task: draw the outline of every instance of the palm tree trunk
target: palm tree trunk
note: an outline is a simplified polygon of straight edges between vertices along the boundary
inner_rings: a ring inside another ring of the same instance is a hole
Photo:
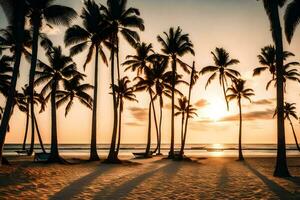
[[[120,105],[119,108],[120,106],[119,113],[119,124],[118,122],[119,127],[118,130],[119,128],[118,133],[118,139],[116,151],[115,155],[116,159],[118,159],[118,155],[120,147],[121,137],[121,125],[122,121],[121,114],[122,116],[121,106],[122,98],[120,97],[119,101]]]
[[[29,155],[32,155],[34,147],[35,138],[35,134],[34,115],[34,80],[36,68],[37,61],[38,47],[39,32],[40,22],[40,16],[39,14],[35,14],[37,15],[33,16],[33,30],[32,47],[32,51],[31,64],[29,78],[29,83],[30,103],[31,123],[31,143],[29,151]]]
[[[239,159],[237,160],[242,161],[244,160],[244,159],[242,151],[242,115],[241,100],[239,97],[238,101],[239,109],[239,121],[240,119],[239,126]]]
[[[96,45],[96,50],[95,63],[94,82],[94,94],[93,99],[94,99],[93,103],[92,118],[92,126],[91,141],[90,152],[90,156],[89,160],[92,161],[96,161],[100,160],[100,159],[97,152],[97,106],[98,100],[97,102],[98,96],[98,61],[99,47],[97,43]]]
[[[37,121],[35,114],[34,116],[35,125],[37,132],[38,137],[40,144],[41,148],[44,154],[45,152],[46,154],[46,151],[43,144],[40,132]]]
[[[181,126],[181,145],[183,145],[184,133],[183,129],[184,127],[184,120],[185,116],[183,115],[185,114],[183,111],[182,115]]]
[[[13,9],[15,9],[15,13],[13,13],[14,17],[14,19],[12,23],[13,27],[13,32],[16,37],[15,38],[16,43],[15,46],[15,60],[11,81],[11,85],[9,90],[7,99],[4,111],[3,116],[0,127],[0,165],[2,164],[2,160],[3,148],[7,131],[7,129],[14,100],[15,92],[20,65],[22,54],[22,45],[24,36],[25,14],[25,2],[24,0],[22,1],[18,1],[18,6]]]
[[[293,125],[291,119],[288,118],[288,119],[290,123],[290,125],[292,129],[293,134],[297,149],[298,149],[299,152],[300,150],[300,149],[297,138]]]
[[[26,122],[25,131],[23,143],[22,148],[22,150],[25,150],[27,137],[28,132],[29,118],[29,107],[27,103],[26,108],[27,106],[26,118]]]
[[[222,87],[225,100],[227,108],[228,112],[229,110],[229,105],[228,101],[226,97],[226,91],[225,87],[224,78],[222,77],[221,81],[222,79]]]
[[[149,106],[148,121],[148,129],[147,142],[145,154],[145,157],[149,157],[150,156],[151,140],[151,102],[150,100]]]
[[[193,85],[193,79],[195,71],[195,62],[193,62],[192,70],[190,80],[189,88],[188,101],[188,106],[187,104],[188,108],[186,114],[186,118],[185,122],[184,133],[183,139],[180,151],[180,156],[182,159],[184,155],[184,151],[186,139],[187,133],[187,129],[189,118],[190,111],[189,109],[191,97],[191,93]]]
[[[157,138],[157,145],[154,151],[152,152],[154,153],[158,150],[159,136],[158,124],[157,122],[156,111],[154,103],[152,94],[150,90],[149,91],[150,98],[152,103],[151,102],[153,111],[155,125]]]
[[[56,106],[56,94],[57,82],[55,79],[52,84],[51,99],[51,145],[50,156],[48,160],[50,162],[60,162],[60,158],[58,150],[57,131],[57,125]]]
[[[116,139],[117,135],[117,123],[118,118],[117,113],[117,103],[116,98],[115,89],[113,86],[112,88],[113,103],[114,115],[113,130],[112,137],[109,154],[107,158],[108,163],[109,162],[113,162],[115,161],[114,157],[115,158],[114,154],[115,154]],[[115,55],[114,53],[114,49],[112,49],[111,52],[111,81],[112,81],[111,85],[114,85],[114,78],[115,80],[114,73],[114,59]],[[111,43],[114,44],[114,38],[112,38]]]
[[[280,21],[278,6],[278,1],[270,1],[264,0],[264,4],[265,8],[269,10],[270,13],[268,13],[270,20],[273,39],[275,43],[276,49],[276,69],[277,85],[276,89],[277,97],[277,112],[278,110],[277,117],[277,152],[276,165],[274,173],[274,176],[282,177],[286,177],[290,176],[290,174],[287,166],[286,155],[285,138],[284,115],[284,102],[283,79],[283,50],[282,31]]]
[[[158,147],[158,151],[157,155],[161,155],[161,142],[162,128],[162,106],[160,103],[160,113],[159,128],[159,134]]]
[[[118,81],[119,83],[121,76],[120,75],[120,71],[119,56],[119,39],[117,35],[116,37],[116,51],[117,65],[117,69]]]
[[[172,58],[172,92],[172,97],[171,95],[172,100],[171,117],[171,136],[170,149],[169,153],[168,158],[174,158],[174,138],[175,134],[174,125],[174,109],[175,101],[174,103],[175,93],[175,85],[176,67],[176,58],[174,55]]]

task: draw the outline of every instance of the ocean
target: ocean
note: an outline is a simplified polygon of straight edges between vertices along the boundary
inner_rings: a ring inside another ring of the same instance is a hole
[[[237,144],[187,144],[185,150],[185,155],[206,156],[236,156],[238,147]],[[243,144],[243,150],[244,156],[276,156],[276,144]],[[89,144],[59,144],[59,150],[61,155],[82,156],[88,155],[90,146]],[[120,147],[120,155],[125,155],[127,156],[132,155],[133,152],[142,152],[146,149],[146,144],[122,144]],[[3,153],[6,155],[17,155],[16,151],[22,149],[22,144],[5,144]],[[288,144],[286,147],[288,156],[299,156],[300,152],[297,150],[296,145]],[[99,155],[106,155],[109,150],[109,144],[97,144]],[[169,150],[169,144],[161,144],[161,152],[165,155],[167,155]],[[37,152],[41,152],[40,146],[36,143],[34,151]],[[50,148],[50,144],[45,144],[45,149],[49,152]],[[180,145],[175,145],[175,151],[179,151]],[[152,150],[154,150],[156,146],[154,143],[151,147]],[[26,145],[26,148],[29,148],[29,145]]]

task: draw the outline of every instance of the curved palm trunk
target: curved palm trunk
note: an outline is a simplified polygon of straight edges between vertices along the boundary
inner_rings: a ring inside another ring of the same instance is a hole
[[[190,104],[191,94],[193,83],[193,79],[195,71],[195,62],[193,62],[192,70],[191,75],[189,88],[188,101],[188,108],[186,113],[186,117],[184,130],[183,139],[181,146],[180,153],[180,157],[183,158],[184,154],[184,150],[185,146],[187,133],[187,129],[189,118],[190,111],[189,108]]]
[[[173,57],[172,60],[172,100],[171,117],[171,136],[170,149],[169,153],[168,158],[174,158],[174,138],[175,134],[174,125],[174,109],[175,101],[174,103],[175,93],[175,83],[176,67],[176,57]]]
[[[148,129],[147,142],[145,154],[145,157],[149,157],[150,156],[151,140],[151,100],[149,104],[149,108],[148,119],[149,117],[148,122]]]
[[[30,103],[31,123],[31,143],[29,151],[29,155],[32,155],[34,149],[35,135],[35,127],[34,122],[35,124],[34,117],[34,80],[36,68],[37,61],[38,47],[39,32],[40,22],[40,15],[38,14],[33,17],[33,31],[32,50],[31,65],[30,70],[29,79],[29,83]]]
[[[117,113],[117,102],[116,98],[115,89],[113,86],[112,89],[113,103],[114,115],[113,130],[111,142],[109,154],[107,158],[107,161],[110,162],[114,162],[115,160],[115,155],[114,157],[115,151],[116,142],[117,132],[117,123],[118,118]],[[115,56],[113,48],[111,51],[111,79],[112,83],[110,84],[114,85],[115,80],[114,73],[114,58]],[[112,44],[114,44],[114,39],[112,39]]]
[[[122,116],[121,105],[122,99],[120,96],[119,103],[120,101],[120,105],[119,108],[120,106],[119,113],[119,124],[118,122],[119,126],[118,135],[118,139],[116,151],[115,155],[116,159],[118,159],[118,155],[120,147],[121,137],[121,125],[122,121],[121,114]]]
[[[155,153],[156,153],[158,149],[159,137],[158,123],[157,122],[156,111],[153,99],[152,93],[149,91],[150,98],[152,103],[151,102],[153,111],[155,125],[157,138],[157,145],[154,151],[152,152]]]
[[[16,9],[13,24],[15,26],[14,31],[13,29],[15,35],[16,33],[15,56],[15,60],[11,81],[11,85],[9,90],[7,99],[4,111],[3,116],[0,127],[0,161],[3,161],[2,157],[3,149],[4,144],[6,135],[11,112],[12,111],[15,92],[20,65],[22,54],[22,44],[24,35],[25,15],[25,1],[23,0],[22,1],[18,1],[18,6],[13,9]],[[1,166],[2,162],[0,162]]]
[[[57,125],[56,106],[56,92],[57,84],[56,80],[55,80],[52,85],[51,98],[51,143],[50,156],[48,160],[50,162],[59,162],[61,161],[58,150],[57,131]]]
[[[294,128],[292,122],[290,118],[288,118],[288,119],[290,123],[290,125],[292,129],[293,134],[297,149],[298,149],[299,152],[300,150],[300,149],[297,138]]]
[[[34,117],[35,125],[37,132],[37,133],[40,145],[43,152],[44,153],[46,153],[46,151],[43,144],[40,132],[37,121],[35,114]]]
[[[157,155],[161,155],[161,142],[162,128],[162,106],[160,103],[160,113],[159,126],[159,130],[158,145],[158,150]]]
[[[286,177],[290,176],[287,164],[286,157],[285,129],[284,124],[284,98],[283,81],[284,83],[283,76],[283,52],[282,31],[280,21],[278,6],[278,1],[270,1],[264,0],[264,5],[266,9],[269,7],[270,13],[268,13],[271,25],[273,39],[275,43],[276,49],[276,63],[277,71],[276,69],[277,85],[276,89],[277,97],[277,112],[278,110],[277,117],[277,152],[276,165],[274,173],[274,176],[282,177]]]
[[[229,105],[228,101],[226,97],[226,91],[225,84],[223,76],[221,80],[222,80],[222,87],[225,100],[227,108],[228,112],[229,110]]]
[[[94,95],[93,99],[94,99],[93,103],[92,120],[92,124],[91,141],[90,152],[90,156],[89,160],[92,161],[96,161],[100,160],[100,159],[97,152],[97,111],[98,87],[98,54],[99,48],[97,44],[96,45],[96,50],[95,63],[94,82]]]
[[[239,159],[237,160],[241,161],[245,160],[244,159],[242,151],[242,115],[241,104],[241,100],[239,97],[238,101],[239,109],[239,121],[240,119],[239,126],[239,151],[238,149],[239,153]]]
[[[26,108],[27,106],[26,118],[26,122],[25,131],[23,143],[22,148],[22,150],[25,150],[26,146],[27,134],[28,134],[29,122],[29,107],[27,103]]]

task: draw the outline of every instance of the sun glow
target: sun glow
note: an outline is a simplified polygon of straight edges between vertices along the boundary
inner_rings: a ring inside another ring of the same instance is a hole
[[[221,119],[227,115],[228,115],[228,112],[226,108],[226,103],[220,100],[216,99],[217,100],[210,101],[210,103],[205,113],[209,119],[215,122],[217,122],[221,120]]]

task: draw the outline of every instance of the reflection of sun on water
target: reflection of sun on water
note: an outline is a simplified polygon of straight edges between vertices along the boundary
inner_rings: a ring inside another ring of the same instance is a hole
[[[215,157],[219,157],[224,155],[224,150],[223,152],[224,145],[220,144],[213,144],[212,146],[212,150],[213,149],[215,150],[211,151],[211,156]]]
[[[221,99],[216,99],[211,101],[210,101],[205,114],[213,121],[215,122],[219,121],[228,114],[226,106],[226,103],[220,100]]]

